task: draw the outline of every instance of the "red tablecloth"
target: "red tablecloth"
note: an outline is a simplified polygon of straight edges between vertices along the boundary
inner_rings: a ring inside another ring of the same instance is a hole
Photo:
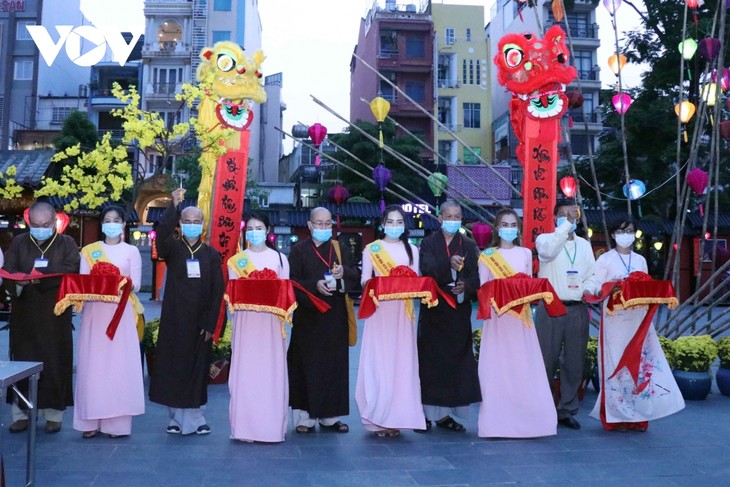
[[[399,276],[389,276],[387,277],[373,277],[367,283],[362,295],[358,317],[362,319],[372,316],[378,307],[379,301],[419,299],[430,308],[438,305],[439,294],[451,307],[456,307],[453,297],[442,291],[438,286],[433,278],[424,276],[405,277]]]
[[[514,276],[490,281],[481,286],[477,293],[479,302],[477,315],[477,319],[490,319],[492,306],[500,316],[509,311],[518,316],[523,317],[524,306],[540,300],[544,300],[546,309],[550,316],[560,316],[567,312],[564,306],[555,293],[553,288],[547,279],[541,278],[532,278],[522,274]]]

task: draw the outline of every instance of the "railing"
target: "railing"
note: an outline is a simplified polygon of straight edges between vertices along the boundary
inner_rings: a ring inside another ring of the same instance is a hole
[[[453,88],[458,87],[458,82],[456,78],[439,78],[437,82],[439,88]]]
[[[578,74],[581,80],[594,81],[600,81],[600,79],[599,72],[595,70],[578,70]]]
[[[97,133],[100,140],[107,132],[111,133],[111,139],[115,141],[121,140],[124,136],[124,129],[97,129]]]
[[[397,58],[399,54],[399,52],[397,48],[381,48],[379,52],[379,57],[382,58]]]
[[[463,125],[461,124],[448,123],[442,122],[443,124],[446,128],[445,128],[440,125],[438,127],[438,131],[444,132],[447,130],[454,132],[460,131],[463,127]]]
[[[570,111],[569,113],[572,117],[574,122],[578,123],[582,123],[586,121],[590,123],[599,123],[601,122],[599,113],[594,112],[592,113],[586,113],[584,118],[584,115],[580,109],[575,110],[577,111]]]
[[[381,94],[381,97],[387,101],[392,104],[397,103],[397,97],[396,93],[392,92],[394,93],[385,93]]]
[[[598,27],[595,23],[594,25],[585,25],[579,26],[571,25],[569,30],[571,37],[579,39],[598,39]],[[552,26],[553,25],[559,25],[562,29],[567,30],[565,24],[562,22],[553,22]]]
[[[159,94],[172,95],[176,93],[178,84],[176,83],[152,83],[153,94]]]

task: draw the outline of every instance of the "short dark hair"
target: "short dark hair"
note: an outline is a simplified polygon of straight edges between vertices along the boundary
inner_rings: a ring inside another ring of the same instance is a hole
[[[572,199],[562,198],[558,199],[557,199],[555,204],[554,211],[554,216],[556,216],[558,212],[559,208],[567,206],[575,206],[577,205],[576,200]]]

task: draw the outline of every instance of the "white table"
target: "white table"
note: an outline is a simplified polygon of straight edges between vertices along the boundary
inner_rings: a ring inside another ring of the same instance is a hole
[[[28,378],[30,383],[29,392],[29,398],[25,398],[18,394],[25,403],[29,411],[29,424],[27,436],[26,483],[25,486],[32,486],[34,475],[34,459],[36,432],[36,427],[37,409],[35,405],[37,397],[37,387],[39,375],[43,368],[43,362],[0,361],[0,403],[3,402],[6,388],[13,387],[19,381]],[[0,445],[2,445],[2,428],[0,428]]]

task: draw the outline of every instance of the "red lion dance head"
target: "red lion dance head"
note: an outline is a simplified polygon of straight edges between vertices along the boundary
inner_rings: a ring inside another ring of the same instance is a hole
[[[577,75],[576,69],[567,65],[569,58],[569,51],[565,43],[565,32],[558,26],[552,26],[546,33],[544,39],[538,39],[530,34],[507,34],[498,43],[498,53],[493,57],[498,70],[498,81],[516,96],[521,102],[513,104],[516,109],[518,104],[525,116],[534,119],[549,119],[562,116],[568,108],[568,101],[564,93],[566,85],[575,79]]]

